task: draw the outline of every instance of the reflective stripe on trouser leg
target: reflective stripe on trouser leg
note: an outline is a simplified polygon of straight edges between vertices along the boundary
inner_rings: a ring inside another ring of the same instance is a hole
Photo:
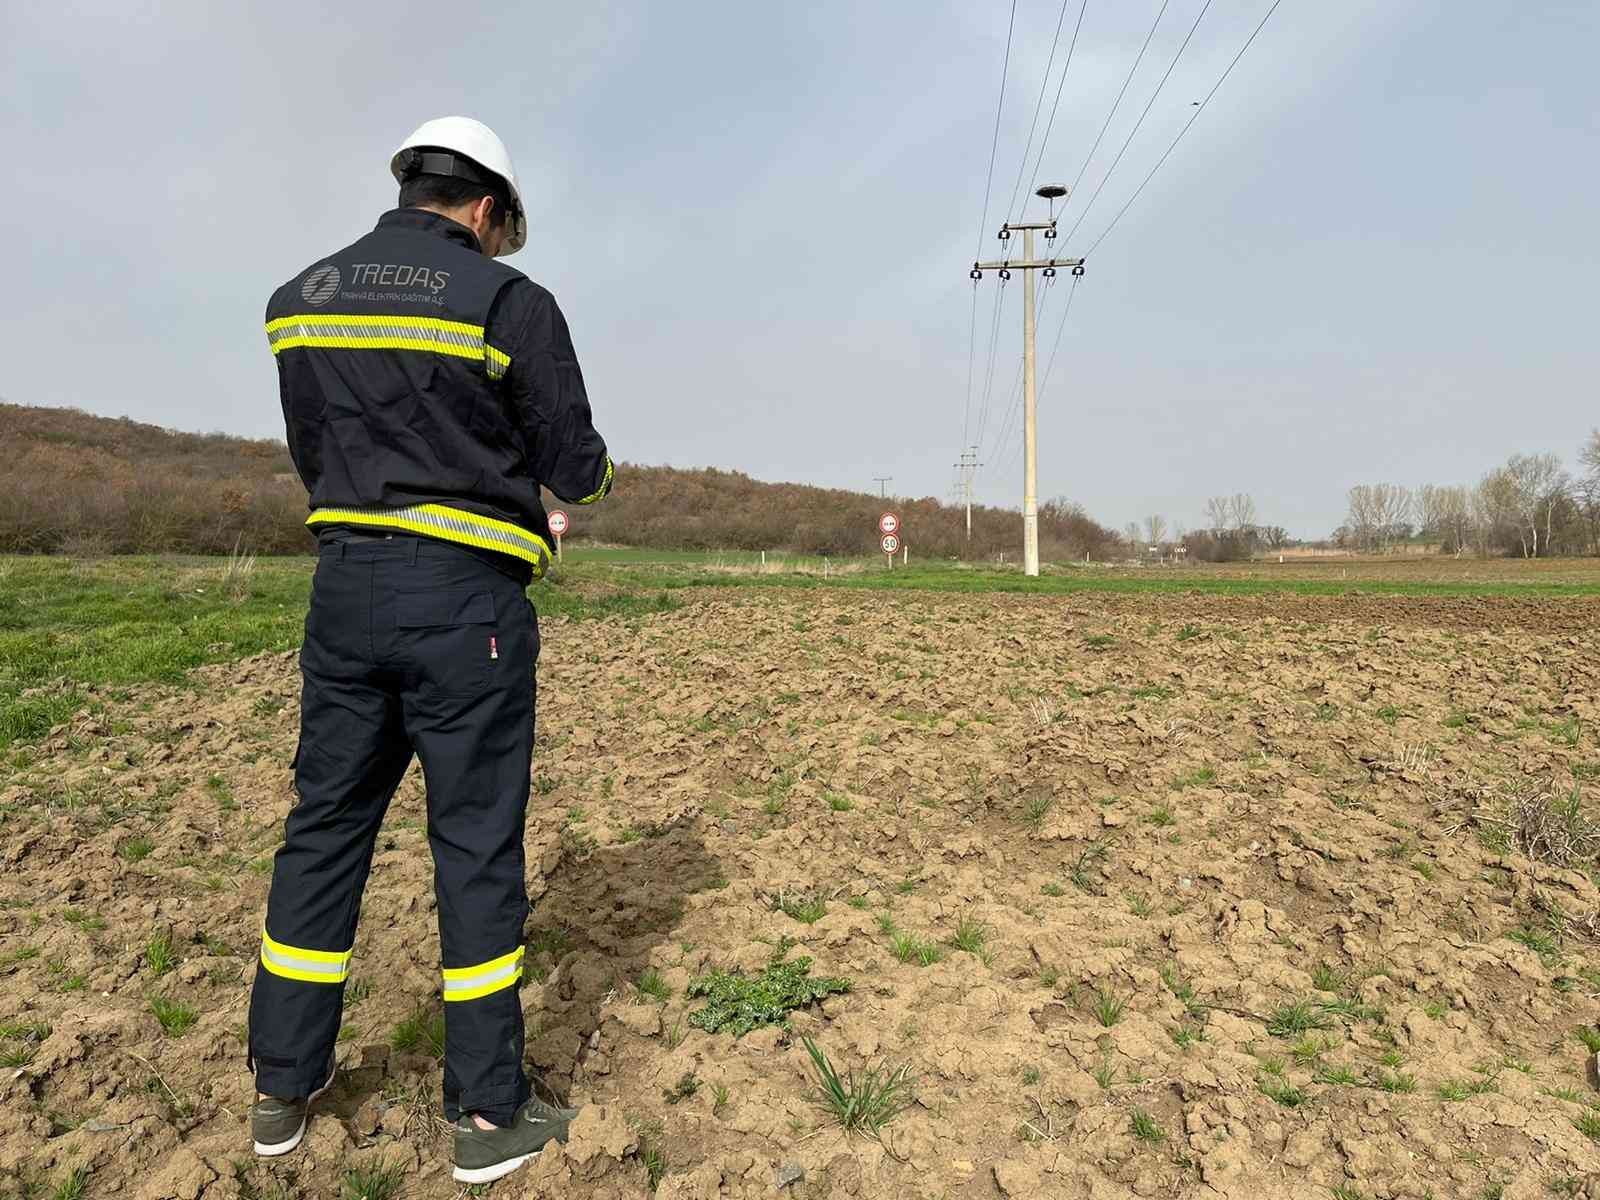
[[[519,946],[515,950],[484,963],[468,967],[443,969],[443,997],[446,1002],[475,1000],[514,985],[522,977],[524,948]]]
[[[308,983],[333,984],[345,982],[349,974],[349,964],[353,949],[340,952],[321,951],[296,947],[275,941],[263,930],[261,952],[261,964],[267,971],[284,978]]]

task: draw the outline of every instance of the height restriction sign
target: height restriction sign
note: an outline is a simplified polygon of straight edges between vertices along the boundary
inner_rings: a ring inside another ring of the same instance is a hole
[[[878,523],[878,529],[882,535],[895,535],[899,533],[901,526],[901,521],[898,515],[892,511],[883,513],[880,517]]]

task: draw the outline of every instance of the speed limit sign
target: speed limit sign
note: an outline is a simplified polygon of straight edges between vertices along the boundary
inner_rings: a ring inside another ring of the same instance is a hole
[[[879,519],[878,526],[880,533],[884,535],[897,535],[901,526],[899,515],[891,511],[882,514]]]
[[[569,527],[569,519],[567,513],[561,510],[553,510],[548,515],[548,525],[556,540],[556,556],[559,561],[562,557],[562,537]]]
[[[881,540],[881,546],[884,553],[891,557],[899,551],[901,545],[900,538],[895,533],[885,533]]]

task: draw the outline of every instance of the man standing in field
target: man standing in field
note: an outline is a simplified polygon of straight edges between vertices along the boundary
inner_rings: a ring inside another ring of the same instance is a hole
[[[301,655],[303,716],[294,767],[298,798],[276,859],[250,1013],[249,1054],[258,1092],[251,1125],[258,1155],[283,1155],[301,1143],[311,1101],[328,1088],[363,889],[381,820],[414,753],[424,768],[440,936],[446,1036],[443,1089],[446,1116],[455,1123],[455,1180],[481,1184],[508,1174],[552,1139],[563,1140],[573,1112],[532,1099],[523,1065],[523,1020],[518,996],[526,910],[523,839],[533,737],[538,628],[524,589],[550,563],[549,531],[539,486],[572,503],[591,504],[609,492],[614,470],[591,413],[566,323],[551,293],[496,260],[523,247],[527,231],[519,184],[504,143],[477,120],[453,117],[426,122],[391,159],[400,201],[367,236],[311,265],[273,293],[265,330],[277,362],[289,450],[308,491],[319,553]]]

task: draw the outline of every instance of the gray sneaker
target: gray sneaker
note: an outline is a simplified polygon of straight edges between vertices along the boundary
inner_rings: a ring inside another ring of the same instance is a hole
[[[537,1098],[527,1101],[517,1112],[510,1126],[485,1130],[478,1127],[471,1115],[463,1115],[455,1126],[453,1179],[458,1183],[483,1184],[499,1179],[521,1166],[552,1140],[565,1143],[571,1121],[578,1115],[578,1110],[552,1106]]]
[[[290,1100],[271,1098],[257,1101],[250,1111],[255,1153],[259,1156],[268,1157],[287,1154],[299,1145],[306,1130],[310,1104],[331,1088],[335,1073],[335,1063],[330,1061],[327,1081],[306,1098]]]

